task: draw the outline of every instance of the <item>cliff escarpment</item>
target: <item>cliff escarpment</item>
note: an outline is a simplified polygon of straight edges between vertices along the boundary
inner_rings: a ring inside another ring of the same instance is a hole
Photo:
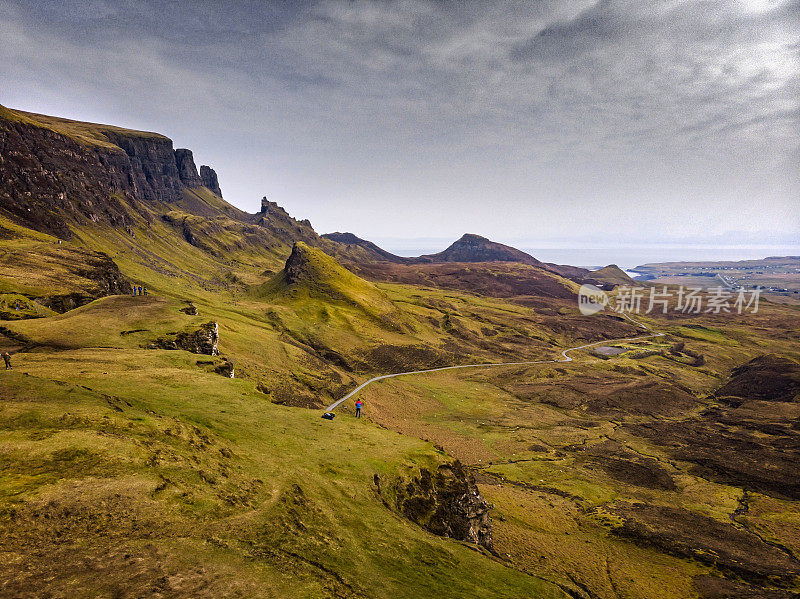
[[[0,199],[0,210],[22,225],[63,238],[71,237],[70,222],[102,222],[117,227],[130,226],[132,209],[148,220],[148,214],[140,204],[173,203],[179,200],[186,188],[201,187],[207,181],[219,196],[219,186],[213,169],[204,166],[202,178],[198,173],[190,150],[173,148],[173,140],[158,134],[80,122],[10,110],[0,106]]]

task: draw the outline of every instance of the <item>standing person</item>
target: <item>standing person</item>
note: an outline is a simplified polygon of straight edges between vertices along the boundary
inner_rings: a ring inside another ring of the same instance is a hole
[[[2,356],[5,364],[5,369],[8,370],[12,370],[13,368],[11,364],[11,358],[9,353],[8,352],[4,352]]]
[[[362,403],[360,399],[357,399],[355,403],[356,413],[356,417],[359,418],[361,417],[361,413]]]

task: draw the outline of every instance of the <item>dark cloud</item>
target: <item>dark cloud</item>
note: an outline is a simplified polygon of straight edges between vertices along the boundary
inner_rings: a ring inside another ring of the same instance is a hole
[[[796,162],[800,124],[800,0],[574,0],[494,3],[434,0],[291,2],[4,1],[0,7],[0,104],[160,131],[195,150],[200,160],[217,166],[229,199],[252,210],[262,195],[269,194],[322,229],[353,229],[370,236],[452,236],[469,229],[502,238],[583,236],[601,229],[620,234],[633,230],[656,237],[748,230],[763,233],[800,231]]]
[[[512,49],[511,56],[516,60],[537,59],[548,59],[572,57],[592,50],[600,40],[617,40],[620,35],[625,33],[626,24],[624,20],[618,18],[612,9],[610,0],[602,0],[588,8],[569,21],[556,22],[543,28],[522,44]]]

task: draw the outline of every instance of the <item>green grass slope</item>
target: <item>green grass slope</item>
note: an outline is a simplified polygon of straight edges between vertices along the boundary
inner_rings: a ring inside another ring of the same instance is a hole
[[[59,244],[55,239],[39,240],[32,238],[10,240],[0,240],[0,293],[16,293],[31,297],[47,297],[74,294],[90,297],[96,297],[109,291],[109,285],[118,288],[123,285],[129,289],[117,268],[105,254],[66,244]]]
[[[293,247],[292,252],[283,269],[268,281],[254,290],[254,295],[276,301],[287,300],[293,302],[301,302],[305,300],[320,300],[332,303],[343,303],[358,307],[371,314],[392,313],[395,309],[388,297],[373,284],[355,275],[321,250],[302,242],[296,242]]]
[[[135,348],[156,338],[197,325],[208,320],[198,316],[190,316],[180,311],[182,305],[175,300],[150,296],[125,296],[117,295],[104,297],[76,309],[49,317],[8,323],[6,330],[36,346],[60,349],[95,348],[99,347],[120,348]]]
[[[10,109],[0,105],[0,119],[22,123],[48,129],[52,131],[69,137],[83,144],[99,146],[112,149],[117,147],[104,133],[122,133],[128,136],[165,140],[165,136],[157,133],[135,130],[116,126],[85,122],[58,117]]]
[[[427,443],[344,417],[326,423],[317,413],[271,405],[251,382],[230,379],[198,371],[188,353],[121,349],[86,349],[29,354],[15,372],[3,373],[3,401],[0,416],[0,576],[4,596],[339,597],[565,597],[558,587],[510,568],[464,544],[436,537],[400,518],[382,505],[375,491],[374,475],[390,477],[409,467],[434,467],[447,458]]]

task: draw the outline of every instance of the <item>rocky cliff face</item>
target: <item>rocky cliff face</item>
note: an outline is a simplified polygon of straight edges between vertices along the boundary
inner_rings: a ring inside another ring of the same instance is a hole
[[[132,189],[136,182],[129,176],[130,162],[122,149],[115,151],[104,148],[85,148],[75,141],[48,129],[31,126],[26,123],[2,120],[0,112],[0,208],[21,224],[65,238],[72,234],[60,212],[68,211],[78,216],[95,222],[102,220],[119,227],[126,224],[125,209],[112,195],[115,190]]]
[[[261,211],[251,217],[253,223],[269,231],[275,238],[284,242],[294,243],[296,241],[302,241],[313,244],[317,244],[319,238],[309,223],[297,220],[289,215],[287,211],[275,202],[270,201],[264,196],[261,201]]]
[[[124,193],[146,201],[172,202],[179,198],[182,186],[171,139],[159,135],[145,136],[135,135],[121,131],[113,130],[102,133],[110,142],[123,150],[127,158],[123,157],[120,163],[119,178],[123,184],[116,184],[114,191]]]
[[[421,469],[419,475],[410,480],[399,479],[389,484],[387,488],[382,488],[381,481],[377,474],[374,480],[378,490],[385,502],[407,518],[433,533],[438,535],[474,543],[491,550],[493,546],[492,529],[489,513],[490,507],[480,494],[472,476],[458,460],[450,464],[442,464],[435,473],[425,468]]]
[[[201,184],[220,197],[222,197],[222,193],[219,184],[217,174],[213,169],[203,164],[200,168],[200,176],[203,183]]]
[[[69,221],[105,222],[118,228],[131,225],[131,207],[146,219],[151,218],[139,203],[170,203],[180,200],[183,188],[203,185],[203,179],[198,175],[190,150],[174,150],[171,139],[160,135],[13,111],[0,106],[0,209],[20,224],[64,238],[71,237]]]
[[[192,150],[181,148],[174,151],[178,174],[181,182],[187,187],[191,188],[203,186],[202,180],[198,173],[193,157]]]

